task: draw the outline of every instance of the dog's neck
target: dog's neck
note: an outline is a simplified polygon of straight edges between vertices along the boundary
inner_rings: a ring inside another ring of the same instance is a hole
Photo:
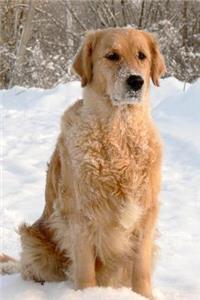
[[[108,95],[103,95],[105,96],[100,95],[94,91],[91,87],[85,87],[83,90],[84,110],[84,114],[89,115],[95,116],[97,120],[104,122],[119,116],[123,119],[128,121],[132,120],[136,121],[137,118],[145,120],[150,114],[149,103],[149,95],[146,94],[144,98],[140,104],[132,104],[114,105]]]

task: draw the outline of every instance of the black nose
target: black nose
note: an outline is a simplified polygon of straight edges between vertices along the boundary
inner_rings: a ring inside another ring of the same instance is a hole
[[[132,75],[128,77],[126,81],[128,85],[132,90],[137,91],[140,89],[141,89],[142,85],[143,85],[144,81],[141,76],[136,75]]]

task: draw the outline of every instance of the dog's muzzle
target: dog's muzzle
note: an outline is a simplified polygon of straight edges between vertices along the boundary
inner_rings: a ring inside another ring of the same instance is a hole
[[[137,104],[141,102],[145,83],[143,78],[142,76],[138,74],[130,73],[130,69],[121,68],[117,74],[116,79],[113,84],[110,92],[110,96],[114,105],[135,104]]]

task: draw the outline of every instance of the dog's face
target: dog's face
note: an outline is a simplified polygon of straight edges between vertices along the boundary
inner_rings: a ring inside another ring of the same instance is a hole
[[[150,77],[155,85],[159,86],[159,78],[165,71],[164,59],[160,53],[159,48],[157,43],[151,34],[141,31],[129,28],[119,28],[111,29],[100,30],[89,32],[86,36],[82,46],[75,59],[73,66],[75,70],[81,78],[82,82],[82,86],[90,85],[97,93],[110,98],[115,105],[140,103],[143,99],[149,87]]]

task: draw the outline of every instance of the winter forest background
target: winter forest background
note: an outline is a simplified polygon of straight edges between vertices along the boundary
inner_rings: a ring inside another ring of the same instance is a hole
[[[50,88],[73,79],[70,70],[72,59],[78,48],[85,33],[89,29],[131,25],[155,33],[160,43],[162,51],[165,57],[168,71],[166,76],[174,76],[180,80],[187,82],[192,82],[200,75],[200,1],[175,0],[104,0],[100,1],[84,0],[0,0],[0,89],[7,88],[17,85],[30,87],[32,86],[46,88]]]

